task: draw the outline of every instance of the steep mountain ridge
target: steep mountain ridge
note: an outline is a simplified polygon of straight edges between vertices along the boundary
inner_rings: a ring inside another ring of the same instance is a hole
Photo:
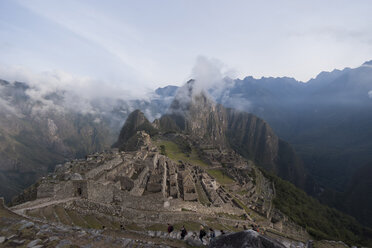
[[[170,106],[168,113],[161,118],[157,125],[160,125],[160,129],[166,130],[171,126],[178,126],[178,130],[182,130],[191,137],[190,138],[196,142],[201,149],[215,149],[222,150],[230,147],[245,157],[254,161],[260,166],[303,188],[307,186],[306,181],[306,177],[302,162],[297,156],[291,146],[278,138],[268,124],[261,119],[251,114],[231,109],[226,109],[221,105],[215,103],[202,92],[195,92],[194,87],[195,81],[191,80],[177,92],[174,100]],[[162,127],[160,123],[166,123],[166,127]],[[173,122],[169,125],[171,119]]]

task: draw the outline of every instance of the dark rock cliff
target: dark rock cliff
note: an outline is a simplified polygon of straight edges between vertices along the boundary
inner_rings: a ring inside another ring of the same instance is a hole
[[[252,114],[225,108],[221,104],[216,104],[202,92],[195,92],[194,87],[195,81],[190,80],[187,84],[180,89],[177,94],[166,115],[159,120],[155,121],[155,124],[160,130],[175,131],[181,130],[189,135],[200,147],[211,146],[218,149],[232,148],[243,156],[254,161],[261,167],[278,175],[284,179],[288,180],[300,187],[305,189],[307,180],[301,159],[296,154],[292,147],[287,143],[279,139],[268,124],[263,120]]]
[[[121,150],[132,150],[127,146],[131,144],[133,145],[136,142],[132,139],[135,139],[135,135],[137,134],[137,131],[144,131],[150,135],[150,136],[154,135],[158,132],[157,131],[147,119],[143,113],[139,110],[136,110],[130,114],[127,119],[121,131],[117,142],[112,146]]]

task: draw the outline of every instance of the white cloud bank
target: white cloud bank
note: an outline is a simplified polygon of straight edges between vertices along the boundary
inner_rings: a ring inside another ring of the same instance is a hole
[[[93,79],[89,77],[84,77],[73,75],[63,71],[51,71],[40,73],[36,73],[23,67],[9,66],[0,66],[0,78],[11,83],[16,81],[26,83],[30,88],[25,91],[26,95],[32,100],[42,104],[36,104],[32,107],[32,111],[36,113],[51,109],[61,111],[67,110],[76,112],[97,114],[102,111],[110,111],[119,100],[128,101],[136,99],[144,100],[148,100],[148,94],[146,90],[143,90],[142,95],[135,95],[131,92],[123,85],[112,83],[105,81]],[[15,113],[15,109],[11,104],[9,99],[2,97],[0,104],[7,112]],[[53,99],[46,97],[52,94],[58,94],[62,99],[57,102]],[[0,87],[0,99],[2,91],[6,87]]]

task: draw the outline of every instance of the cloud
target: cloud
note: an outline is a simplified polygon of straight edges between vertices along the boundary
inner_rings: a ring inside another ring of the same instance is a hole
[[[198,56],[196,60],[195,64],[192,70],[191,76],[196,82],[194,86],[194,93],[197,94],[204,90],[205,91],[211,90],[217,92],[224,88],[226,85],[226,79],[229,77],[233,77],[235,73],[233,70],[227,68],[220,60],[203,56]]]
[[[4,99],[0,98],[0,113],[7,114],[9,114],[14,115],[18,117],[22,117],[22,114],[17,111],[17,109],[12,106],[11,105],[9,102]],[[0,87],[0,91],[1,93],[1,89]]]
[[[78,76],[59,70],[36,73],[26,68],[18,66],[0,66],[0,78],[12,82],[16,81],[21,82],[25,82],[29,87],[25,92],[28,97],[35,103],[37,102],[42,104],[34,104],[32,110],[35,114],[52,109],[60,111],[74,111],[83,113],[100,114],[105,111],[111,111],[119,100],[130,101],[136,99],[141,99],[148,100],[148,96],[145,89],[141,95],[135,95],[126,89],[125,85],[121,85],[100,80],[96,80],[89,77]],[[5,106],[4,98],[2,104]],[[8,111],[12,108],[7,107]]]
[[[371,89],[368,93],[369,98],[371,98],[372,100],[372,91]]]
[[[234,87],[235,81],[231,78],[235,77],[236,71],[228,68],[228,67],[220,61],[216,59],[208,58],[204,56],[198,56],[192,69],[191,76],[192,80],[188,81],[186,84],[179,88],[175,97],[177,101],[173,104],[169,110],[172,113],[184,114],[187,110],[194,96],[203,92],[206,95],[217,102],[219,102],[226,106],[234,108],[238,110],[246,110],[250,108],[251,104],[250,101],[235,93],[233,99],[230,95],[230,89]]]

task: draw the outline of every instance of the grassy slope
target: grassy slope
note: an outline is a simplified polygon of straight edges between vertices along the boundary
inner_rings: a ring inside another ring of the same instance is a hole
[[[207,170],[209,174],[217,180],[220,184],[224,185],[229,184],[234,182],[234,180],[224,173],[222,170],[218,169],[211,169]]]
[[[169,158],[177,162],[180,160],[203,167],[207,167],[209,166],[205,162],[200,159],[195,148],[192,148],[191,153],[187,154],[182,151],[181,150],[177,144],[171,141],[165,140],[157,140],[156,143],[159,149],[161,145],[164,145],[166,154]]]
[[[296,223],[306,228],[309,233],[317,239],[341,240],[349,244],[369,245],[372,245],[372,230],[362,226],[352,217],[342,213],[335,209],[323,205],[313,198],[308,196],[305,192],[297,188],[292,184],[277,177],[269,173],[263,172],[265,176],[274,181],[276,190],[276,197],[274,200],[275,207],[291,218]]]

